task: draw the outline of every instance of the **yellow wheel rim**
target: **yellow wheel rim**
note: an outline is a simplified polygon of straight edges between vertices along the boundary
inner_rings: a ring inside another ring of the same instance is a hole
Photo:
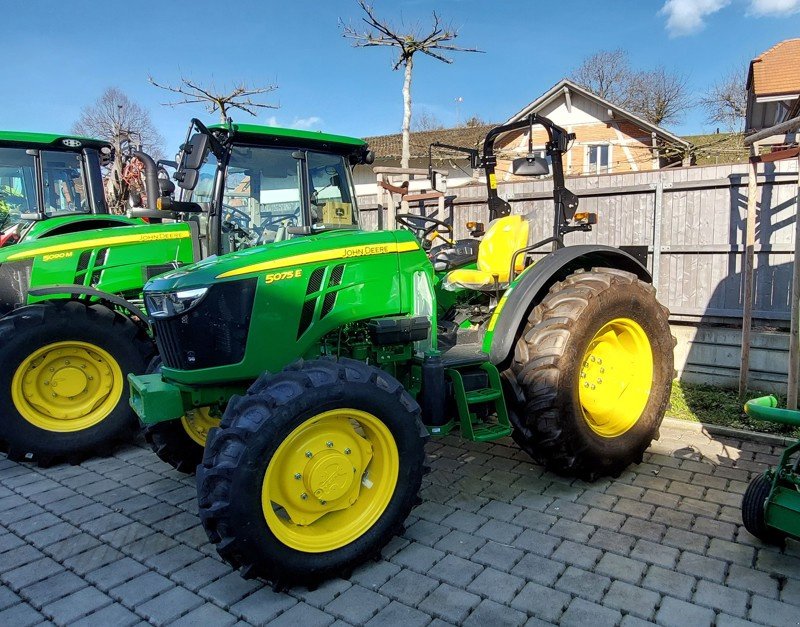
[[[38,428],[55,432],[76,432],[92,427],[106,418],[121,400],[125,377],[115,358],[105,350],[87,342],[73,341],[63,341],[47,345],[30,354],[16,369],[11,384],[12,400],[17,410],[23,418]]]
[[[593,337],[582,360],[579,382],[579,397],[584,419],[590,428],[599,435],[606,438],[617,437],[625,433],[635,425],[643,412],[650,396],[654,366],[652,351],[648,337],[640,325],[629,318],[617,318],[605,324]]]
[[[212,416],[208,407],[201,407],[187,412],[180,420],[186,432],[192,440],[204,448],[208,433],[211,428],[219,426],[220,422],[220,418]]]
[[[330,551],[345,546],[367,532],[381,517],[394,494],[399,472],[399,454],[394,438],[386,425],[372,414],[359,410],[342,408],[321,413],[305,421],[291,432],[279,446],[268,464],[262,486],[262,508],[269,529],[284,544],[299,551],[310,553]]]

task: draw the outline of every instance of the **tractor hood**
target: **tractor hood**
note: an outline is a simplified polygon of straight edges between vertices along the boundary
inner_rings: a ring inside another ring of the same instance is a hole
[[[45,220],[35,221],[25,230],[21,243],[52,236],[85,231],[94,229],[145,224],[143,220],[119,215],[70,214],[70,215],[51,217]]]
[[[260,246],[222,256],[213,256],[197,263],[169,272],[149,281],[145,287],[145,292],[167,292],[205,287],[216,282],[269,275],[279,271],[288,271],[302,268],[305,264],[417,250],[419,245],[413,234],[407,231],[379,231],[375,232],[343,230],[323,233]]]

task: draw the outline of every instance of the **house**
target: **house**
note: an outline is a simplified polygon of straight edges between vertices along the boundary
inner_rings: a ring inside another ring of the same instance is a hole
[[[800,37],[780,42],[751,61],[746,82],[747,98],[746,131],[753,132],[779,124],[784,121],[800,115]]]
[[[506,121],[511,122],[526,118],[531,112],[544,115],[576,135],[576,139],[564,159],[565,174],[574,176],[649,170],[688,164],[689,142],[592,93],[569,80],[564,79]],[[431,143],[437,142],[473,148],[480,147],[486,134],[494,125],[485,125],[411,133],[412,167],[425,169],[428,164],[428,150]],[[500,136],[495,145],[495,151],[498,156],[497,180],[512,180],[511,160],[528,153],[528,129]],[[476,181],[466,155],[434,151],[434,166],[449,170],[448,187],[456,187]],[[376,166],[399,166],[401,150],[401,134],[365,138],[376,154]],[[533,127],[533,151],[543,154],[547,137],[542,127]],[[364,186],[373,182],[368,171],[357,174],[356,183]],[[371,193],[365,188],[362,193]]]

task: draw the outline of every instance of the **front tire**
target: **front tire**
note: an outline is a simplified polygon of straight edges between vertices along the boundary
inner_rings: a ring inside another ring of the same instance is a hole
[[[131,437],[138,427],[138,421],[128,403],[127,373],[142,374],[155,348],[146,333],[128,318],[102,305],[89,305],[76,301],[43,302],[21,308],[0,320],[0,437],[7,445],[9,458],[47,463],[60,459],[77,460],[84,456],[105,454],[113,442]]]
[[[261,576],[280,588],[300,583],[308,585],[349,571],[374,555],[400,530],[418,495],[423,471],[425,431],[420,420],[419,406],[393,377],[375,368],[350,359],[331,360],[325,359],[298,363],[275,375],[264,374],[243,396],[230,400],[219,429],[212,430],[197,477],[200,519],[220,555],[245,576]]]
[[[601,475],[617,475],[632,463],[638,463],[652,440],[656,437],[668,403],[673,375],[673,341],[668,321],[668,310],[656,301],[654,288],[630,273],[610,268],[596,268],[589,272],[576,272],[553,286],[542,302],[533,309],[516,347],[511,370],[525,398],[525,405],[515,423],[514,439],[530,454],[555,472],[590,480]]]
[[[768,544],[782,545],[787,537],[784,533],[767,526],[765,515],[766,502],[771,492],[772,482],[766,474],[760,474],[752,479],[743,497],[741,506],[743,523],[748,532]]]

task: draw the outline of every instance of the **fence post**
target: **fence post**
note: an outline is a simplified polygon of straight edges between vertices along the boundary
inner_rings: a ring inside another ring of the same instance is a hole
[[[655,185],[653,231],[652,279],[652,284],[658,291],[659,285],[661,246],[662,215],[663,213],[663,201],[664,183],[663,178],[660,174]]]
[[[789,339],[789,355],[787,393],[787,409],[796,410],[798,402],[798,370],[800,358],[800,234],[800,155],[797,159],[798,173],[798,180],[795,215],[795,236],[793,266],[791,316]]]
[[[739,397],[743,399],[747,392],[749,368],[753,301],[754,276],[756,215],[758,196],[758,185],[757,180],[758,170],[757,165],[758,147],[751,143],[748,176],[748,199],[745,229],[745,245],[743,269],[744,294],[743,307],[742,338],[739,389]]]

